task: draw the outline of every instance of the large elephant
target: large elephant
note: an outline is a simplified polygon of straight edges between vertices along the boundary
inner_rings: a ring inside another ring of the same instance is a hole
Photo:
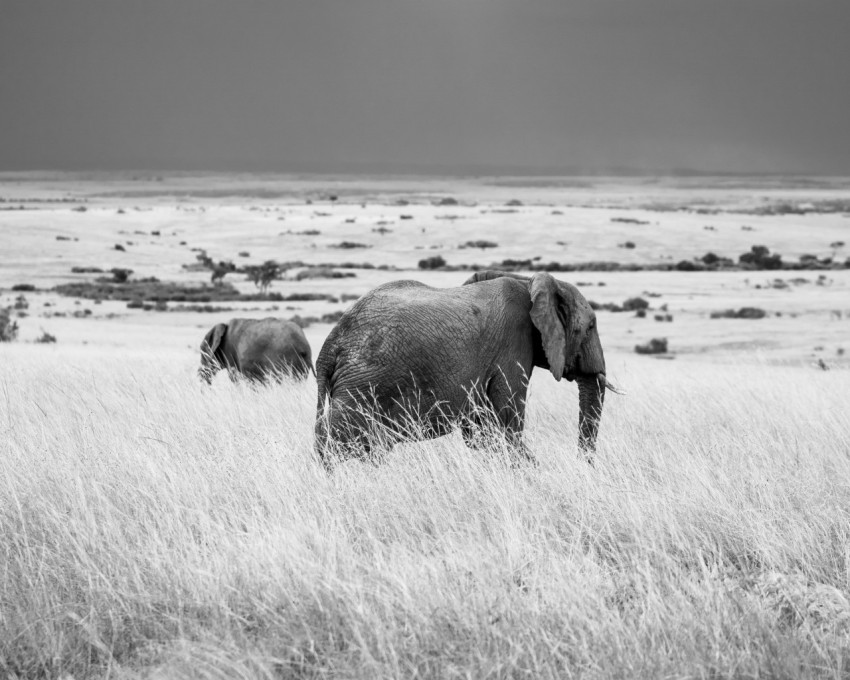
[[[373,424],[380,423],[392,440],[440,436],[458,424],[467,442],[473,445],[475,430],[484,413],[525,456],[531,457],[522,445],[527,384],[534,366],[550,370],[556,379],[576,380],[579,390],[579,446],[592,462],[606,387],[613,389],[606,380],[605,363],[594,311],[578,289],[541,272],[530,278],[498,271],[478,272],[458,288],[436,289],[412,280],[384,284],[362,297],[341,319],[325,341],[317,360],[318,397],[316,427],[316,452],[328,466],[330,448],[347,455],[371,451]],[[413,434],[406,426],[411,417],[420,425]]]
[[[266,318],[261,320],[236,318],[216,325],[207,333],[201,344],[201,364],[198,375],[209,384],[218,370],[227,369],[234,380],[239,374],[251,380],[264,381],[271,377],[287,374],[303,379],[313,370],[311,348],[301,328],[293,322],[274,318]]]

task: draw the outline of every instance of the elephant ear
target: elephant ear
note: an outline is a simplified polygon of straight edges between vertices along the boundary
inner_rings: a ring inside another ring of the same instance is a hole
[[[211,358],[220,359],[221,354],[220,349],[221,343],[227,330],[227,324],[219,323],[212,328],[206,335],[201,344],[201,351],[202,355],[206,355]]]
[[[532,304],[530,315],[533,323],[540,333],[545,354],[554,378],[558,381],[562,378],[567,360],[575,352],[573,335],[567,305],[563,305],[559,295],[558,282],[549,273],[537,273],[531,280],[529,291]]]
[[[498,278],[506,277],[529,282],[530,278],[512,273],[496,270],[486,270],[484,271],[477,271],[468,279],[462,284],[465,285],[473,284]]]

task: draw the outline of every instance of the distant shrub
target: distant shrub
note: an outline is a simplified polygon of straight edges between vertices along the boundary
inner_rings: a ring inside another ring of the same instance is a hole
[[[442,256],[432,256],[418,261],[418,269],[429,270],[439,269],[446,266],[446,262]]]
[[[646,225],[650,223],[647,221],[632,218],[620,217],[612,217],[610,222],[617,223],[621,223],[641,225]]]
[[[167,311],[178,312],[216,313],[222,312],[233,311],[232,307],[213,305],[188,304],[188,305],[180,304],[182,305],[172,305]]]
[[[114,246],[114,250],[119,251],[125,251],[125,247],[123,245],[119,244],[115,244]]]
[[[57,341],[55,336],[47,332],[42,329],[42,335],[35,339],[35,343],[47,344],[56,343]]]
[[[598,303],[594,301],[590,300],[589,304],[593,310],[597,310],[616,312],[621,312],[625,310],[620,306],[614,303]]]
[[[710,317],[712,319],[724,318],[747,319],[760,319],[767,316],[767,312],[761,308],[751,307],[744,307],[737,310],[731,309],[711,312]]]
[[[0,342],[11,342],[16,340],[17,338],[19,328],[16,321],[11,318],[11,310],[8,308],[2,308],[0,311]]]
[[[283,271],[280,265],[273,260],[269,260],[260,265],[245,266],[244,270],[248,280],[252,281],[260,290],[261,294],[265,295],[272,281],[280,277]]]
[[[16,284],[11,287],[12,292],[33,292],[37,289],[33,284]]]
[[[142,308],[144,303],[141,299],[135,299],[130,301],[126,305],[128,309],[138,309]]]
[[[523,202],[517,199],[510,199],[505,205],[509,207],[520,207],[524,205]]]
[[[62,235],[58,235],[55,237],[57,241],[71,241],[71,238],[67,236]]]
[[[343,241],[337,244],[332,244],[328,247],[340,249],[351,249],[366,248],[370,248],[371,246],[366,244],[355,242]]]
[[[113,281],[116,283],[126,283],[129,277],[133,272],[133,270],[125,268],[113,268],[109,271],[113,276]]]
[[[323,293],[316,293],[306,292],[304,293],[293,293],[282,297],[280,301],[308,301],[329,300],[333,296]]]
[[[705,269],[702,263],[688,260],[681,260],[675,266],[676,271],[701,271]]]
[[[352,278],[356,277],[356,274],[352,272],[341,272],[325,267],[317,267],[313,268],[309,268],[301,271],[295,276],[296,280],[315,279],[321,278],[330,279]]]
[[[782,268],[781,256],[777,254],[771,255],[769,250],[766,246],[760,245],[752,245],[750,251],[739,256],[739,263],[747,265],[753,269],[764,269],[771,270]]]
[[[495,242],[486,240],[476,240],[472,241],[468,241],[458,247],[461,249],[472,248],[488,249],[486,248],[495,248],[499,246],[499,244]]]
[[[214,285],[220,284],[228,273],[235,272],[237,268],[234,263],[227,261],[221,261],[217,264],[212,266],[211,281]]]
[[[672,322],[674,317],[670,314],[654,314],[654,320],[658,322]]]
[[[637,354],[664,354],[668,352],[668,342],[667,338],[653,338],[648,343],[641,345],[636,345],[634,349]]]
[[[646,310],[644,309],[638,309],[637,311],[636,309],[635,317],[640,318],[645,318],[647,314]]]
[[[644,310],[649,307],[649,302],[643,298],[639,297],[633,297],[635,298],[630,298],[624,301],[622,308],[625,311],[631,311]]]
[[[240,251],[238,254],[239,257],[250,257],[250,253],[247,251]]]
[[[436,205],[441,206],[457,206],[458,202],[455,198],[451,197],[446,197],[439,200]]]
[[[409,220],[413,219],[413,215],[405,214],[403,214],[398,217],[402,220]]]
[[[626,241],[626,242],[618,244],[618,247],[628,249],[633,249],[636,247],[634,242],[630,241]]]

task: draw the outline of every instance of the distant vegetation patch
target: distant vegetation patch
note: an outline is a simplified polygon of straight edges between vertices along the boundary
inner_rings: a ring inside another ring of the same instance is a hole
[[[622,307],[624,311],[634,311],[649,308],[649,302],[641,297],[634,297],[628,299],[624,301]]]
[[[279,235],[296,235],[313,236],[320,235],[321,231],[317,229],[308,229],[301,231],[296,231],[288,230],[285,232],[280,232]]]
[[[309,268],[299,272],[295,278],[299,281],[307,279],[331,279],[352,278],[356,277],[356,274],[352,272],[340,272],[329,268],[321,267],[317,267],[313,268]]]
[[[780,254],[771,254],[768,247],[761,245],[752,245],[750,252],[744,253],[739,256],[739,262],[749,268],[753,268],[771,270],[783,268]]]
[[[447,264],[444,258],[440,256],[432,256],[418,261],[418,268],[425,270],[432,270],[444,268]]]
[[[668,342],[667,338],[653,338],[648,343],[635,345],[634,351],[639,354],[666,354],[668,351]]]
[[[612,217],[610,221],[613,223],[620,223],[640,225],[647,225],[651,223],[648,221],[633,218],[621,217]]]
[[[789,201],[781,201],[760,206],[750,209],[738,211],[746,214],[761,215],[784,215],[788,214],[801,215],[812,213],[826,214],[850,212],[850,199],[825,199],[823,200],[793,202]]]
[[[767,312],[761,308],[751,307],[744,307],[737,310],[732,309],[710,312],[710,319],[730,318],[735,319],[761,319],[767,316]]]
[[[333,295],[307,292],[290,294],[285,296],[278,293],[271,293],[267,295],[241,293],[230,284],[224,283],[214,286],[204,284],[192,285],[170,282],[162,282],[154,278],[117,283],[102,280],[94,282],[75,282],[58,285],[52,289],[56,293],[70,297],[98,300],[114,300],[138,303],[162,303],[171,302],[200,303],[240,301],[276,301],[337,300]]]
[[[12,292],[33,292],[37,290],[33,284],[16,284],[11,287]]]
[[[371,248],[372,246],[365,244],[356,242],[346,241],[341,242],[336,244],[332,244],[328,247],[342,249],[348,249]]]
[[[459,246],[460,249],[473,248],[486,249],[491,248],[495,248],[499,246],[499,244],[495,242],[487,240],[470,240]]]
[[[19,328],[17,323],[12,317],[11,309],[7,307],[8,308],[0,308],[0,342],[12,342],[17,339]]]

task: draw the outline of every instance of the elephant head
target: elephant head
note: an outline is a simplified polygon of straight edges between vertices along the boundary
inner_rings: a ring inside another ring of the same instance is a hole
[[[470,284],[502,277],[509,277],[526,282],[531,304],[529,315],[536,331],[534,339],[534,365],[550,370],[557,382],[564,378],[577,383],[579,391],[579,445],[588,457],[594,452],[606,388],[614,389],[607,381],[604,356],[596,324],[596,315],[588,302],[575,286],[556,279],[546,272],[540,272],[530,278],[500,271],[478,272],[464,283]]]
[[[223,355],[223,342],[228,326],[224,323],[219,323],[212,328],[206,335],[201,344],[201,365],[199,369],[199,375],[206,383],[210,384],[215,373],[221,368],[225,366],[225,359]]]

